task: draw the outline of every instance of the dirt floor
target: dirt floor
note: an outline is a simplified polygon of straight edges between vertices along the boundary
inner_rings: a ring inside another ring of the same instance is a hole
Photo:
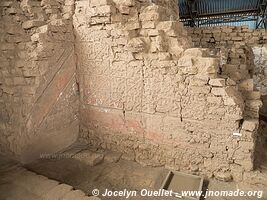
[[[91,196],[94,189],[98,189],[102,195],[106,189],[114,191],[127,189],[129,191],[135,191],[139,194],[142,189],[155,190],[160,188],[169,170],[162,168],[145,167],[135,162],[122,159],[120,154],[112,152],[107,153],[106,152],[104,157],[99,156],[98,154],[94,154],[94,160],[86,159],[86,156],[80,157],[76,153],[76,158],[45,159],[41,159],[33,163],[25,165],[28,169],[52,179],[71,185],[76,189],[79,189]],[[230,182],[226,183],[215,180],[211,180],[205,183],[205,188],[212,190],[216,190],[220,191],[225,190],[235,191],[237,187],[236,183]],[[212,200],[248,200],[259,199],[256,197],[237,197],[233,198],[219,197],[208,197],[205,199]],[[180,198],[168,197],[141,197],[138,195],[128,199],[178,199]],[[118,200],[127,198],[124,197],[108,197],[100,196],[101,199]]]
[[[72,186],[49,179],[46,177],[35,173],[25,169],[20,163],[4,156],[0,155],[0,200],[99,200],[99,198],[92,197],[88,197],[85,193],[80,190],[75,190]]]
[[[122,190],[126,189],[131,190],[135,190],[139,191],[144,188],[149,189],[160,188],[161,181],[164,179],[168,171],[161,168],[156,168],[144,167],[134,162],[125,160],[121,160],[115,163],[104,162],[95,166],[91,166],[87,165],[82,162],[72,159],[61,159],[59,160],[45,160],[34,163],[27,165],[28,169],[32,170],[39,174],[41,174],[59,181],[59,182],[63,182],[83,191],[89,195],[91,195],[91,193],[94,189],[98,189],[100,193],[104,193],[105,189],[114,190]],[[117,197],[109,198],[101,197],[101,199],[126,199],[123,197]]]

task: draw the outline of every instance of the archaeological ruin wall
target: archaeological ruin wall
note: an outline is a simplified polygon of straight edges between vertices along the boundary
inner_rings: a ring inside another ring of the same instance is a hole
[[[207,49],[193,48],[190,36],[180,22],[176,20],[178,16],[167,6],[156,2],[132,0],[113,1],[105,0],[77,1],[73,20],[75,36],[75,51],[77,55],[77,69],[80,92],[80,103],[81,137],[93,147],[109,149],[115,151],[123,152],[123,158],[136,161],[144,165],[159,166],[200,174],[213,175],[223,180],[242,180],[243,172],[252,170],[254,162],[255,139],[257,135],[258,121],[258,112],[260,105],[260,94],[254,90],[249,63],[246,59],[249,52],[245,49],[229,52],[224,50],[218,54]],[[233,56],[233,61],[242,63],[243,74],[234,78],[228,70],[234,70],[229,67],[222,73],[223,64],[232,65],[236,64],[227,62],[229,56]]]
[[[264,119],[267,114],[267,61],[266,57],[267,53],[267,32],[263,29],[250,29],[246,26],[219,26],[217,27],[193,28],[187,28],[188,32],[192,38],[195,47],[204,47],[212,49],[217,49],[217,51],[228,51],[228,60],[234,65],[230,66],[226,65],[226,71],[230,69],[229,75],[239,77],[243,79],[247,78],[244,70],[237,70],[239,69],[244,69],[249,66],[249,72],[251,79],[253,76],[254,88],[257,89],[261,94],[262,105],[260,110],[261,118]],[[261,123],[261,131],[262,133],[258,135],[258,142],[263,144],[257,144],[258,150],[257,155],[261,155],[260,154],[265,151],[261,149],[260,146],[267,146],[264,141],[266,137],[267,138],[265,125],[262,119]],[[243,52],[246,54],[234,53],[236,54],[233,59],[233,53],[231,49],[235,49],[235,52]],[[248,60],[245,66],[244,64],[244,59]],[[261,103],[258,103],[259,106]]]
[[[254,83],[257,88],[263,95],[267,95],[267,62],[266,58],[267,44],[267,32],[263,29],[251,29],[246,26],[217,26],[219,27],[187,28],[188,32],[192,38],[195,47],[212,48],[217,48],[231,46],[238,48],[242,46],[250,46],[252,49],[255,56],[254,79]],[[253,59],[253,57],[250,58]]]
[[[50,153],[55,152],[69,145],[75,141],[77,137],[79,128],[78,119],[78,93],[75,74],[76,74],[76,60],[74,52],[74,38],[71,19],[74,8],[74,1],[68,0],[64,1],[48,0],[39,1],[35,0],[9,1],[5,0],[0,2],[0,33],[1,47],[0,60],[1,64],[0,103],[1,108],[0,125],[0,149],[1,153],[11,154],[23,159],[31,159],[31,157],[39,157],[40,152],[46,152]]]
[[[199,47],[208,48],[216,46],[237,45],[241,46],[244,45],[250,45],[263,44],[267,42],[267,34],[265,30],[263,29],[251,29],[247,26],[216,26],[214,27],[200,27],[192,28],[188,27],[186,28],[188,32],[192,38],[192,40],[195,46]]]
[[[223,180],[243,180],[243,172],[254,170],[259,109],[261,105],[260,94],[254,87],[253,80],[252,50],[241,43],[232,48],[209,49],[196,47],[194,32],[188,31],[179,20],[179,15],[176,1],[160,0],[154,1],[144,0],[32,0],[12,1],[6,0],[0,2],[1,15],[0,26],[1,51],[0,58],[1,63],[0,104],[2,111],[0,115],[0,153],[12,154],[26,161],[42,153],[53,153],[67,146],[76,140],[78,135],[92,147],[109,149],[123,153],[123,158],[136,161],[144,165],[158,166],[216,177]]]
[[[255,55],[255,66],[254,77],[254,81],[257,87],[262,94],[263,95],[267,96],[267,56],[267,41],[266,44],[258,45],[256,45],[252,47],[254,55]],[[267,116],[267,107],[266,107],[264,111],[265,112]]]

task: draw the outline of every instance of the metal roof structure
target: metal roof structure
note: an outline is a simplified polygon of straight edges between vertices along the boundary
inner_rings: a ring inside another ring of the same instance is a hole
[[[267,28],[266,10],[267,8],[267,0],[179,0],[180,20],[187,26],[199,26],[197,27],[205,26],[228,25],[249,25],[254,28]]]

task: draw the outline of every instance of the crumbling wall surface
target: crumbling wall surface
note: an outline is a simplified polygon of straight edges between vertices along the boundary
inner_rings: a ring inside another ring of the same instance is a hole
[[[221,26],[217,27],[193,28],[186,28],[191,36],[195,47],[214,48],[218,48],[225,47],[234,46],[239,49],[242,46],[250,46],[253,50],[255,57],[254,78],[254,82],[256,87],[263,95],[267,95],[267,73],[266,52],[267,36],[267,32],[263,29],[250,29],[246,26]]]
[[[199,47],[208,48],[216,46],[237,45],[241,46],[246,45],[250,45],[252,46],[258,44],[263,44],[267,42],[267,32],[263,29],[249,29],[248,26],[218,26],[216,27],[205,27],[187,28],[187,30],[190,35],[195,46]]]
[[[166,7],[143,1],[131,0],[111,1],[85,0],[76,2],[76,6],[74,18],[74,29],[76,37],[75,48],[78,58],[78,68],[80,92],[81,137],[93,146],[100,147],[122,152],[125,159],[135,160],[145,165],[162,166],[179,170],[186,170],[196,173],[204,173],[227,181],[233,177],[237,180],[242,179],[243,171],[249,171],[253,169],[254,140],[258,122],[251,117],[244,118],[248,102],[242,94],[247,89],[251,99],[258,99],[254,95],[249,81],[243,84],[241,79],[234,81],[226,74],[221,74],[222,67],[218,58],[206,49],[192,48],[191,40],[183,26],[180,22],[171,20],[170,16],[166,15]],[[232,133],[238,133],[235,138]]]
[[[255,69],[255,81],[256,85],[263,95],[267,95],[267,44],[263,44],[265,45],[261,45],[255,46],[253,48],[253,52],[255,56],[255,65],[259,66]]]
[[[73,1],[69,0],[64,1],[58,0],[46,0],[38,1],[34,0],[10,1],[5,0],[0,2],[1,16],[0,24],[1,28],[0,38],[1,42],[1,52],[0,56],[1,62],[1,81],[0,85],[1,97],[0,103],[1,107],[0,128],[0,149],[2,153],[11,153],[20,156],[29,156],[33,154],[37,154],[41,151],[54,151],[69,144],[77,137],[78,129],[77,116],[78,112],[77,89],[75,76],[76,64],[73,41],[73,36],[71,16],[74,8]]]
[[[267,116],[267,44],[262,44],[264,45],[259,45],[253,46],[253,52],[255,56],[255,65],[254,80],[255,84],[259,91],[261,91],[263,103],[264,104],[262,108],[261,109],[262,114],[266,116]]]
[[[258,131],[259,123],[259,112],[262,105],[261,97],[261,93],[255,86],[253,78],[254,74],[254,55],[252,49],[248,46],[237,47],[237,46],[220,47],[219,50],[221,59],[221,63],[220,72],[223,76],[228,76],[232,80],[234,85],[237,85],[239,90],[243,97],[245,105],[244,114],[243,112],[244,120],[240,133],[244,136],[247,135],[251,135],[253,142],[255,146],[253,160],[256,165],[256,160],[258,160],[260,156],[256,151],[262,151],[262,145],[259,145],[262,139],[262,135],[260,131]],[[254,124],[253,128],[249,128],[246,126]]]

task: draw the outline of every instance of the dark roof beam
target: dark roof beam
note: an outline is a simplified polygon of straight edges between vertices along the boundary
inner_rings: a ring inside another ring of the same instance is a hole
[[[206,13],[204,14],[198,14],[199,19],[201,17],[219,16],[233,14],[239,14],[254,13],[256,14],[258,11],[257,9],[249,9],[245,10],[236,10],[225,12],[208,13],[206,15]],[[187,15],[179,17],[182,19],[191,18],[191,16]]]
[[[256,29],[260,28],[264,28],[267,29],[267,20],[266,16],[267,4],[267,0],[261,0],[259,5],[258,16],[256,27]]]
[[[243,19],[237,18],[230,18],[226,19],[220,19],[204,20],[200,20],[199,23],[200,27],[201,25],[210,24],[217,24],[226,23],[239,22],[254,21],[256,21],[256,19],[246,18],[241,18]]]
[[[187,0],[187,9],[188,9],[190,16],[189,14],[190,22],[190,26],[192,27],[196,26],[196,20],[198,12],[197,10],[196,1],[194,0]]]

